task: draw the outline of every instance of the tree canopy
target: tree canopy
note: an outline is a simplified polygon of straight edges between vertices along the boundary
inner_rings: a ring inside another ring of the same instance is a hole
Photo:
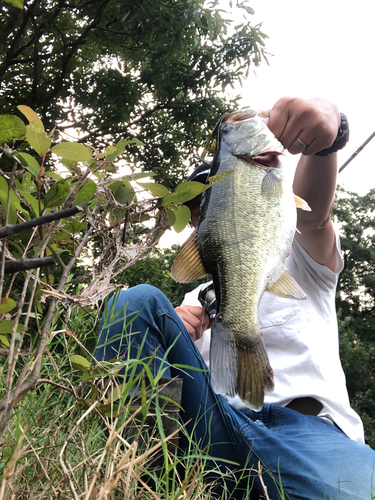
[[[33,108],[41,117],[46,129],[69,133],[75,130],[79,132],[79,141],[97,146],[127,137],[140,139],[145,145],[141,150],[128,145],[126,155],[132,165],[155,172],[165,185],[173,188],[186,173],[188,167],[197,163],[198,149],[220,115],[234,106],[235,100],[224,99],[221,90],[245,77],[251,66],[257,66],[266,56],[264,45],[265,35],[248,21],[234,25],[229,16],[217,7],[217,2],[205,4],[203,0],[140,0],[136,2],[132,0],[27,0],[22,10],[8,3],[0,3],[0,109],[2,113],[13,113],[17,105],[25,104]],[[246,16],[252,11],[244,1],[236,4]]]
[[[334,211],[341,228],[341,242],[345,265],[338,282],[336,303],[338,314],[340,337],[340,353],[343,367],[346,374],[348,391],[353,407],[360,415],[364,423],[367,441],[371,446],[375,447],[375,345],[375,216],[375,190],[373,189],[363,196],[340,189],[337,194]]]

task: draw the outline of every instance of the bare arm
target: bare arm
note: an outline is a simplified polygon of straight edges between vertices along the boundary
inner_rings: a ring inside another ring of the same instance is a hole
[[[340,122],[340,115],[336,106],[330,102],[320,99],[307,100],[287,97],[279,100],[270,112],[270,128],[286,149],[293,154],[303,153],[297,167],[293,185],[295,194],[307,201],[311,208],[311,212],[297,210],[297,226],[300,233],[296,233],[296,238],[303,247],[315,261],[333,270],[336,262],[336,249],[334,229],[331,218],[331,212],[336,188],[337,176],[337,154],[333,153],[325,157],[315,156],[316,152],[331,146],[336,137]]]
[[[295,194],[306,200],[309,204],[312,210],[311,212],[300,210],[297,211],[297,227],[300,233],[296,232],[296,239],[315,261],[334,270],[336,262],[336,241],[334,229],[331,217],[331,212],[336,188],[337,170],[337,154],[334,153],[326,157],[312,156],[301,156],[297,169],[293,185]]]

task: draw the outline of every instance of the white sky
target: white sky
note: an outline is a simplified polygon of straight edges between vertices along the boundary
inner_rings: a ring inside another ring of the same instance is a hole
[[[251,73],[242,88],[236,89],[236,94],[243,94],[243,106],[250,106],[262,109],[270,108],[281,97],[287,95],[305,97],[324,97],[336,103],[341,111],[347,115],[350,128],[350,142],[339,154],[340,167],[375,129],[375,2],[371,0],[359,0],[355,2],[344,0],[251,0],[247,3],[256,11],[252,17],[252,25],[262,23],[262,30],[269,38],[266,45],[269,52],[274,55],[269,57],[270,66],[264,62],[256,71],[256,75]],[[339,177],[339,183],[346,189],[363,195],[375,186],[375,137],[344,170]],[[168,246],[174,242],[182,243],[187,237],[189,230],[184,231],[178,235],[172,230],[162,237],[161,246]],[[239,9],[233,13],[240,17],[246,11]],[[224,9],[229,4],[223,0]]]

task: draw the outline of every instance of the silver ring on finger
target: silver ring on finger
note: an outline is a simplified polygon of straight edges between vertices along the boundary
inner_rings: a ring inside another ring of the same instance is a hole
[[[299,139],[299,137],[296,138],[296,139],[301,145],[305,150],[307,147],[307,146],[303,141]]]

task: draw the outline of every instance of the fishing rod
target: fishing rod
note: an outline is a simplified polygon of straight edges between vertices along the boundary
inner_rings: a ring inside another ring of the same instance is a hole
[[[339,173],[356,157],[364,148],[375,136],[375,130],[366,140],[361,146],[357,148],[357,149],[341,167],[340,166]]]

